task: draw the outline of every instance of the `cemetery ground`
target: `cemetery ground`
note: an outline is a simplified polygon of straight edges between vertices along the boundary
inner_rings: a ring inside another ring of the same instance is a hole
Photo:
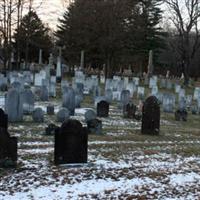
[[[195,115],[189,114],[187,122],[180,121],[178,122],[174,120],[174,113],[161,113],[161,124],[159,136],[150,136],[141,134],[141,122],[136,120],[126,119],[122,118],[122,111],[118,108],[116,102],[110,106],[109,118],[101,118],[103,123],[103,135],[89,135],[88,150],[88,164],[74,167],[59,166],[55,166],[53,162],[54,144],[54,137],[45,135],[45,129],[49,123],[61,124],[55,122],[55,116],[45,116],[45,123],[33,123],[30,116],[25,116],[24,122],[9,124],[9,131],[11,135],[18,137],[18,165],[16,169],[0,169],[0,199],[4,200],[14,199],[39,199],[43,200],[50,199],[200,199],[200,124],[199,115]],[[86,97],[80,109],[76,109],[76,113],[72,118],[80,120],[84,125],[84,113],[87,108],[94,107],[91,99]],[[50,99],[56,109],[62,104],[58,97],[57,99]],[[37,105],[45,110],[47,103],[37,101]]]

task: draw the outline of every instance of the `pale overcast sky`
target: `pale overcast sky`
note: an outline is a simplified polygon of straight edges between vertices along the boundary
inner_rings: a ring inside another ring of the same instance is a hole
[[[62,0],[43,0],[43,2],[40,7],[40,8],[36,10],[37,12],[37,13],[44,23],[48,23],[51,28],[55,29],[57,22],[58,17],[61,17],[63,14],[65,10],[65,7],[63,5]],[[36,8],[38,7],[38,3],[42,1],[40,0],[35,0],[34,8]]]
[[[58,17],[62,17],[63,14],[66,9],[63,4],[63,0],[34,0],[34,8],[35,6],[36,8],[41,1],[43,2],[39,9],[35,10],[37,11],[37,13],[44,23],[48,23],[51,28],[55,29],[57,23]],[[164,9],[164,6],[161,7]],[[166,11],[165,14],[166,16]]]

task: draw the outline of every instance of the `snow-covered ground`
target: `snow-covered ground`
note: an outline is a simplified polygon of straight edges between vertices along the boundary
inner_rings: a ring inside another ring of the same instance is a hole
[[[180,131],[173,135],[171,131],[159,136],[146,138],[139,133],[141,123],[137,121],[122,118],[119,110],[112,107],[109,118],[102,118],[104,128],[108,131],[102,136],[89,136],[88,149],[88,164],[76,166],[56,166],[53,164],[54,142],[53,136],[44,136],[44,129],[51,120],[46,117],[45,123],[37,124],[30,124],[30,122],[13,124],[9,125],[9,132],[19,138],[18,149],[18,166],[16,169],[0,170],[0,200],[50,200],[107,199],[160,199],[164,200],[175,199],[192,199],[190,200],[200,199],[200,156],[196,155],[187,155],[176,153],[182,151],[189,146],[194,147],[198,147],[200,143],[198,135],[188,138],[188,135],[183,135]],[[72,118],[80,120],[84,125],[84,113],[88,108],[76,109],[76,115]],[[176,124],[171,121],[161,120],[161,127],[171,127],[171,130],[175,130]],[[35,105],[40,107],[45,111],[47,103],[39,103]],[[56,104],[56,112],[60,107]],[[172,134],[172,138],[166,134]]]

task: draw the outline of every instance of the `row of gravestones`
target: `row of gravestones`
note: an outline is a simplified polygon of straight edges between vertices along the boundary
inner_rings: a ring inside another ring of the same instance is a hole
[[[87,163],[88,145],[88,129],[82,126],[82,124],[78,121],[69,119],[64,122],[60,128],[55,126],[55,137],[54,156],[54,160],[55,164],[81,163]],[[0,109],[0,166],[2,167],[11,166],[15,166],[17,161],[17,138],[10,136],[7,130],[8,126],[8,122],[7,115]],[[159,103],[156,97],[150,96],[145,102],[143,107],[142,126],[142,134],[159,134],[160,124],[160,110]],[[90,126],[90,122],[96,118],[95,114],[92,112],[86,114],[87,125]],[[89,127],[91,128],[90,132],[93,127]]]

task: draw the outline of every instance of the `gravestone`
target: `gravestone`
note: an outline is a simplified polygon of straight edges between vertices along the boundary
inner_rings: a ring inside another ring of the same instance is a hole
[[[10,137],[9,133],[7,132],[8,124],[8,118],[7,116],[1,108],[0,111],[0,167],[16,167],[17,157],[17,138],[15,137]]]
[[[47,108],[47,115],[54,115],[54,105],[48,105]]]
[[[69,87],[68,87],[67,91],[64,92],[63,97],[62,105],[63,107],[68,109],[70,111],[70,115],[74,115],[75,109],[75,92],[73,88]]]
[[[105,92],[105,96],[107,101],[110,103],[112,103],[113,95],[113,93],[111,89],[107,89]]]
[[[186,109],[178,109],[175,113],[175,120],[178,121],[187,121],[187,117],[188,113],[187,113]]]
[[[171,90],[173,86],[171,80],[167,80],[167,89],[170,90]]]
[[[183,97],[179,99],[178,110],[182,110],[180,111],[185,110],[186,110],[187,106],[186,101],[187,100]]]
[[[144,134],[159,134],[160,124],[160,108],[158,100],[155,96],[149,96],[144,103],[142,110],[142,128],[141,132]]]
[[[108,117],[109,115],[109,103],[106,101],[99,101],[101,102],[97,103],[97,116],[100,117]]]
[[[5,107],[6,112],[8,115],[8,121],[11,122],[18,122],[23,121],[23,99],[21,95],[21,91],[20,93],[19,90],[14,89],[10,89],[7,94],[6,99]]]
[[[32,114],[33,121],[38,123],[42,122],[40,123],[44,122],[44,113],[42,109],[40,108],[35,108]]]
[[[6,131],[8,128],[8,115],[4,113],[4,112],[0,107],[0,128],[4,128]]]
[[[145,88],[143,87],[138,87],[137,93],[137,97],[141,100],[143,100],[145,96]]]
[[[82,127],[82,125],[79,121],[69,119],[71,120],[68,120],[62,124],[61,128],[56,130],[55,137],[54,162],[56,165],[61,164],[68,164],[83,163],[87,163],[88,141],[88,133],[86,128]]]
[[[191,106],[191,111],[193,115],[197,115],[199,112],[198,106],[199,105],[195,104]]]
[[[132,103],[131,102],[129,103],[128,104],[123,106],[123,116],[126,118],[134,119],[135,117],[136,110],[136,106]]]
[[[43,101],[48,101],[49,99],[49,92],[47,86],[42,86],[40,92],[40,100]]]
[[[23,113],[25,114],[29,114],[33,112],[34,108],[35,98],[33,92],[29,89],[25,89],[24,91],[23,89],[21,96],[22,94],[23,104]]]
[[[128,104],[130,100],[130,91],[128,90],[123,90],[121,93],[121,100],[122,106]]]
[[[160,86],[160,88],[166,88],[166,79],[161,79]]]
[[[102,133],[102,121],[98,119],[93,119],[87,122],[87,127],[90,134],[94,134],[101,135]]]
[[[94,134],[98,134],[98,135],[102,134],[102,121],[98,119],[96,119],[97,115],[95,111],[91,109],[90,109],[86,111],[85,114],[85,119],[89,133],[92,134],[92,133]]]
[[[64,121],[69,119],[70,117],[70,111],[66,108],[61,108],[58,112],[56,116],[57,117],[57,121],[63,123]]]
[[[11,88],[19,90],[22,90],[23,89],[23,85],[19,82],[18,81],[15,81],[11,84]]]
[[[174,112],[175,104],[175,96],[170,94],[164,94],[163,97],[163,111],[168,113],[172,113]]]
[[[148,74],[147,72],[149,78],[150,77],[153,75],[154,68],[153,63],[153,52],[151,49],[149,52],[149,56],[148,69]]]
[[[3,92],[7,91],[7,86],[8,82],[7,78],[2,75],[0,75],[0,91],[4,91]]]
[[[56,97],[56,83],[52,82],[50,82],[49,85],[49,96],[52,97]]]
[[[97,115],[95,111],[91,109],[90,109],[86,111],[85,114],[85,119],[86,123],[91,120],[96,119]]]
[[[81,104],[83,100],[83,96],[79,94],[78,94],[76,95],[75,96],[75,108],[80,108],[81,106]]]

